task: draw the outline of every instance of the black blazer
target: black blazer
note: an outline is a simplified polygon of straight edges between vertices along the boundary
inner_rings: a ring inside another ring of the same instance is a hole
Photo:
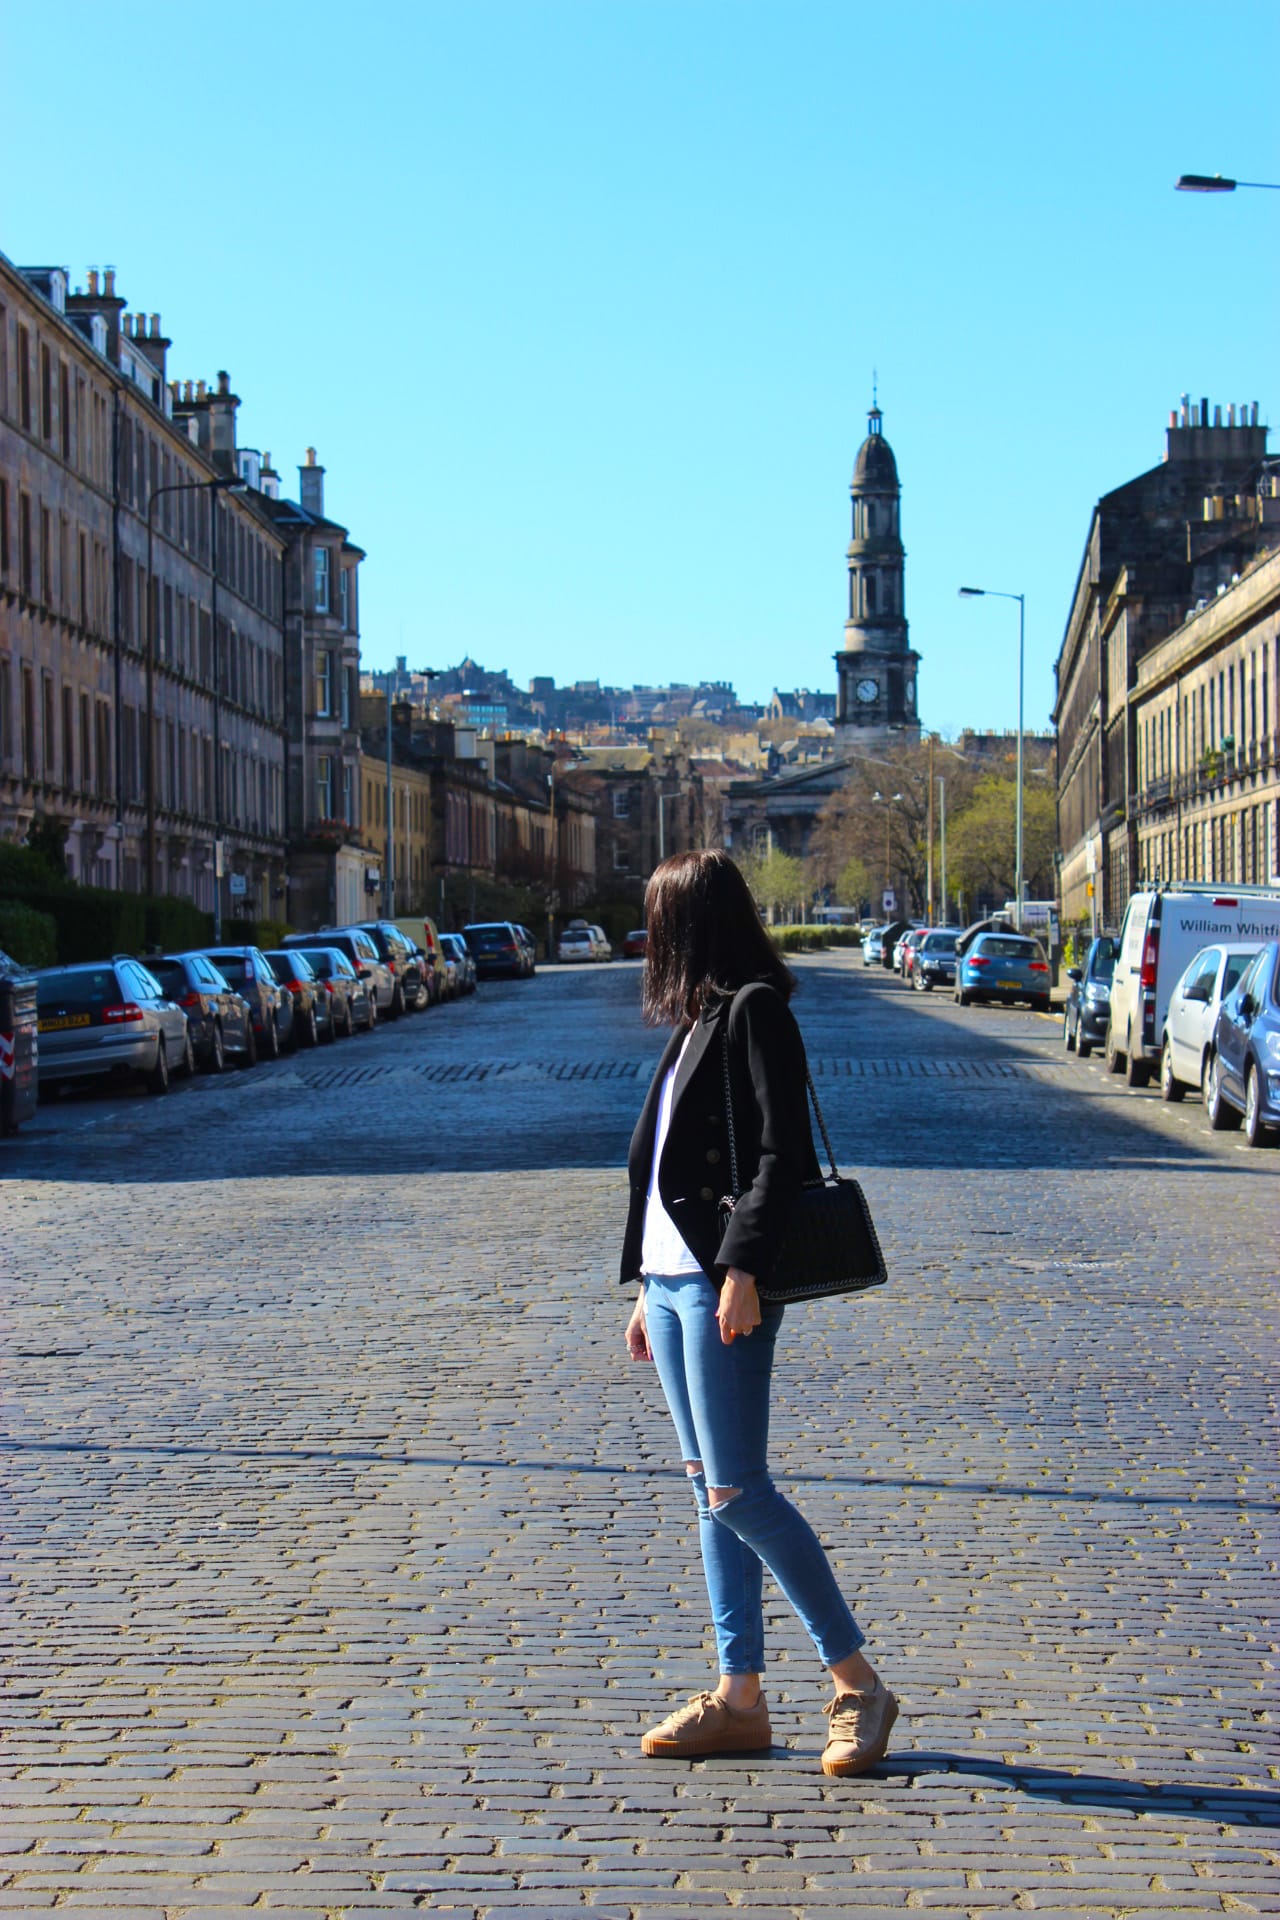
[[[810,1132],[804,1047],[799,1028],[783,997],[767,982],[753,982],[701,1013],[677,1076],[667,1137],[658,1176],[658,1191],[682,1238],[709,1278],[718,1285],[730,1265],[767,1281],[795,1199],[806,1181],[822,1177]],[[639,1279],[644,1218],[662,1082],[681,1049],[687,1028],[674,1030],[654,1076],[631,1141],[628,1162],[631,1195],[619,1276],[624,1284]],[[720,1034],[726,1021],[739,1177],[742,1192],[725,1233],[721,1234],[717,1203],[732,1190]]]

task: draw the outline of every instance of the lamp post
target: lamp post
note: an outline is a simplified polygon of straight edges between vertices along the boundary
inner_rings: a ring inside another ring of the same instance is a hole
[[[1023,731],[1025,632],[1025,595],[1005,591],[961,586],[959,593],[961,597],[1000,597],[1016,601],[1019,606],[1018,700],[1018,718],[1016,780],[1015,920],[1015,930],[1021,933],[1023,918],[1023,866],[1024,832],[1023,771],[1024,748]]]
[[[940,853],[943,926],[949,926],[949,904],[947,886],[945,775],[937,777],[939,793],[940,823]]]
[[[885,844],[884,895],[889,894],[891,871],[890,860],[891,812],[886,809],[885,820]],[[872,795],[872,803],[883,805],[888,809],[893,805],[902,803],[904,797],[901,792],[897,792],[888,799],[877,790]],[[887,907],[882,906],[882,910],[888,911]]]
[[[146,697],[147,729],[146,758],[146,865],[148,894],[155,893],[156,867],[156,805],[154,679],[156,606],[158,600],[153,565],[156,502],[165,495],[201,490],[209,494],[211,514],[211,632],[213,677],[215,898],[214,909],[214,941],[220,942],[222,929],[220,873],[221,801],[220,734],[220,665],[217,640],[218,547],[216,497],[219,492],[246,492],[248,484],[237,475],[220,475],[199,481],[168,484],[150,491],[147,508]]]
[[[386,851],[383,887],[386,917],[393,920],[395,916],[395,884],[393,770],[393,685],[395,669],[388,671],[386,678],[387,698],[386,739]],[[438,669],[416,669],[417,674],[428,681],[428,707],[430,681],[438,675]]]
[[[1221,175],[1182,174],[1175,184],[1175,190],[1187,192],[1212,193],[1234,192],[1239,188],[1280,191],[1280,183],[1249,182]]]

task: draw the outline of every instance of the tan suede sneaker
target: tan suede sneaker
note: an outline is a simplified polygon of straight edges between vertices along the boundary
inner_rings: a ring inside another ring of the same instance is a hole
[[[691,1758],[701,1756],[768,1751],[772,1743],[768,1709],[763,1692],[755,1706],[747,1711],[731,1708],[715,1692],[701,1692],[691,1697],[688,1703],[641,1737],[642,1752],[649,1757]]]
[[[873,1688],[842,1693],[824,1709],[831,1721],[828,1739],[822,1758],[823,1774],[839,1777],[861,1774],[877,1764],[886,1753],[890,1733],[898,1715],[898,1705],[895,1697],[877,1675]]]

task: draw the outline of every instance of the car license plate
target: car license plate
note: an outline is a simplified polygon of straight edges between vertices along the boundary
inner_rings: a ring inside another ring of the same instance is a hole
[[[1021,988],[1022,983],[1016,979],[1006,978],[998,981],[997,984],[1002,990],[1016,990]]]
[[[42,1019],[38,1020],[38,1032],[42,1033],[89,1026],[91,1022],[91,1015],[88,1012]]]

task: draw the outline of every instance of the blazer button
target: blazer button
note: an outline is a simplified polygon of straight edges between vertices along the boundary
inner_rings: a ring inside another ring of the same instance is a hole
[[[700,1189],[700,1198],[705,1202],[711,1202],[714,1198],[713,1189],[705,1186]]]
[[[707,1151],[705,1156],[708,1163],[715,1164],[719,1162],[721,1157],[720,1153],[718,1149],[712,1148]]]
[[[720,1123],[720,1116],[714,1113],[707,1116],[707,1124],[717,1128]]]

